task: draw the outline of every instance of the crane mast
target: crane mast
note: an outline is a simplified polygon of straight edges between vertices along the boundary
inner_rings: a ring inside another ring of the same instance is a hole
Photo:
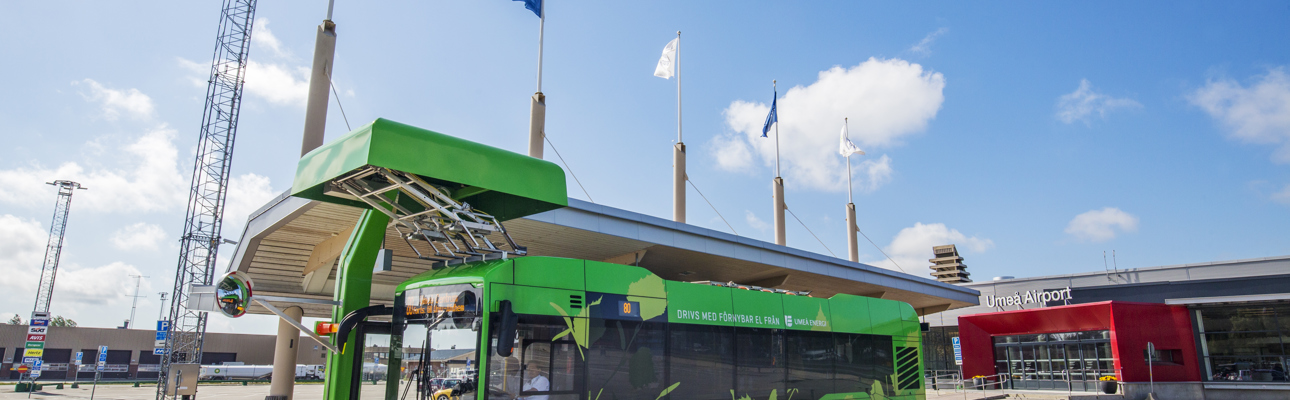
[[[170,307],[171,330],[167,337],[158,380],[157,400],[182,397],[168,388],[174,364],[200,364],[207,314],[188,308],[189,292],[192,285],[212,285],[218,247],[225,240],[220,235],[229,179],[230,164],[241,102],[256,0],[225,0],[223,4],[199,136],[193,174]]]
[[[47,184],[58,187],[58,196],[52,222],[35,303],[33,312],[48,313],[62,248],[73,191],[77,189],[86,189],[78,183],[65,180],[58,180]]]

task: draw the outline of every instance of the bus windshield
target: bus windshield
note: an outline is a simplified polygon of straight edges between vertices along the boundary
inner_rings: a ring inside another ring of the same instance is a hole
[[[475,372],[479,360],[471,353],[480,346],[479,336],[483,321],[481,317],[482,301],[481,289],[471,284],[455,284],[407,289],[404,293],[405,315],[408,328],[404,333],[409,345],[422,347],[422,353],[408,360],[410,374],[417,383],[417,391],[423,399],[437,399],[436,393],[443,390],[457,390],[455,396],[474,392]]]

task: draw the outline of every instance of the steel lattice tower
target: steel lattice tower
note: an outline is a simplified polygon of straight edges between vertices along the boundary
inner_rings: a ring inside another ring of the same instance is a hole
[[[212,285],[218,245],[224,240],[220,237],[232,155],[243,87],[256,0],[225,0],[223,4],[197,147],[197,152],[174,285],[170,311],[171,330],[166,343],[167,355],[162,357],[156,399],[165,399],[172,363],[200,363],[207,313],[188,309],[189,291],[192,285]]]
[[[58,180],[48,184],[58,187],[58,196],[53,217],[50,228],[50,232],[33,312],[48,312],[64,239],[64,235],[73,191],[77,189],[86,189],[78,183],[65,180]]]

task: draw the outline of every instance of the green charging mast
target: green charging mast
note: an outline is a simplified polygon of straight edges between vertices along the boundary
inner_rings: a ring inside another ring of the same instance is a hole
[[[365,209],[340,256],[334,300],[341,304],[333,309],[332,321],[338,323],[349,314],[370,306],[373,269],[388,229],[394,229],[422,259],[431,261],[435,267],[527,255],[527,248],[515,243],[502,225],[504,221],[568,206],[564,171],[553,163],[384,119],[379,119],[308,153],[300,159],[291,191],[293,196]],[[330,400],[348,399],[354,391],[350,378],[356,365],[352,362],[361,329],[332,341],[341,352],[328,354],[324,396]],[[401,302],[397,298],[391,332],[390,382],[385,397],[394,396],[400,373],[395,345],[401,347],[403,322]]]

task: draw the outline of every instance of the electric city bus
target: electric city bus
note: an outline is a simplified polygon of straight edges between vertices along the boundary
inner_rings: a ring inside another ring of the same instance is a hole
[[[924,399],[919,322],[911,305],[902,302],[842,294],[825,299],[799,292],[727,283],[666,281],[643,268],[595,261],[532,256],[508,234],[501,222],[568,206],[564,170],[549,162],[380,118],[301,157],[291,196],[364,209],[338,264],[336,298],[341,304],[333,313],[332,335],[326,392],[332,399],[359,397],[365,335],[390,335],[389,375],[399,377],[405,331],[424,332],[428,350],[431,331],[456,330],[473,338],[476,357],[471,362],[474,373],[449,391],[430,392],[426,350],[419,356],[418,399],[646,400]],[[369,304],[373,263],[389,263],[396,245],[406,259],[429,260],[429,270],[397,285],[393,306]],[[251,292],[249,282],[228,284],[230,314],[240,313]],[[402,399],[412,386],[386,385],[386,399]],[[400,240],[386,243],[387,234]]]
[[[803,293],[724,283],[666,281],[640,267],[563,258],[526,257],[473,263],[434,270],[415,276],[397,287],[395,312],[402,312],[407,324],[433,325],[431,329],[465,329],[474,332],[477,373],[450,395],[445,391],[432,400],[467,398],[498,400],[525,399],[568,400],[684,399],[697,400],[752,399],[924,399],[923,374],[919,352],[919,323],[912,307],[902,302],[841,294],[823,300]],[[420,393],[422,399],[435,393]]]

